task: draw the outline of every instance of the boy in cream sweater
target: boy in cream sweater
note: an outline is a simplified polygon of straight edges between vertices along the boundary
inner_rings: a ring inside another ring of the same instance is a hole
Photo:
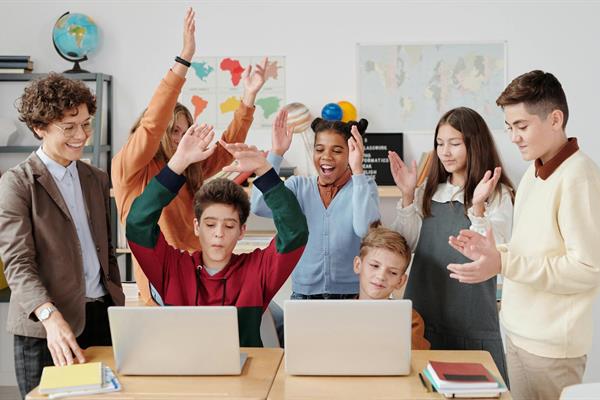
[[[558,399],[563,388],[581,382],[585,370],[586,356],[592,345],[592,305],[600,289],[600,248],[597,237],[597,227],[600,223],[600,209],[595,204],[600,197],[600,168],[578,148],[577,138],[567,138],[565,129],[569,113],[565,94],[560,83],[552,74],[537,70],[520,76],[512,81],[496,101],[503,108],[508,129],[524,160],[533,161],[520,182],[515,201],[513,231],[510,243],[496,247],[491,230],[485,237],[473,232],[461,231],[458,237],[450,237],[450,244],[475,262],[464,264],[449,264],[450,276],[464,283],[481,282],[497,274],[504,275],[501,321],[507,333],[507,363],[512,395],[516,399]]]

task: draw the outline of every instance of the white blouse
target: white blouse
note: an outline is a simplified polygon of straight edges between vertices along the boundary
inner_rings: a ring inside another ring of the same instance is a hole
[[[510,238],[512,228],[513,208],[509,188],[501,184],[501,193],[499,197],[495,191],[491,202],[485,204],[484,217],[478,217],[473,214],[473,207],[469,207],[467,215],[471,222],[470,229],[485,235],[486,230],[491,226],[497,244],[507,243]],[[413,203],[403,208],[401,198],[396,207],[396,217],[391,227],[404,236],[414,253],[419,239],[423,218],[422,206],[424,193],[425,182],[416,189]],[[431,200],[442,203],[453,201],[457,201],[464,204],[464,194],[461,187],[453,185],[448,181],[439,185]]]

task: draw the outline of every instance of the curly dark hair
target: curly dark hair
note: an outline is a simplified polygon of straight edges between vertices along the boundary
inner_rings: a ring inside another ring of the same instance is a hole
[[[365,119],[361,119],[360,121],[351,121],[345,122],[339,121],[327,120],[320,118],[316,118],[311,122],[311,127],[316,136],[320,132],[324,131],[329,130],[333,131],[343,136],[345,140],[347,140],[352,137],[351,130],[352,126],[356,126],[361,136],[365,136],[366,130],[369,122]]]
[[[250,209],[250,202],[248,196],[242,187],[229,179],[219,178],[211,181],[205,184],[195,193],[194,200],[194,209],[195,217],[199,220],[204,210],[211,205],[216,204],[223,204],[232,206],[237,210],[241,225],[245,224],[249,215]]]
[[[69,79],[62,75],[57,73],[50,73],[45,77],[31,82],[25,89],[23,94],[18,100],[17,105],[17,109],[19,113],[19,120],[25,123],[37,139],[42,139],[35,131],[34,128],[44,128],[54,121],[61,120],[68,111],[75,109],[83,104],[87,105],[90,115],[94,115],[96,111],[96,99],[89,88],[81,81],[73,80]]]

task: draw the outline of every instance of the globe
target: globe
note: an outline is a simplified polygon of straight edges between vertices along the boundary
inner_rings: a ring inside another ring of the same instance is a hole
[[[99,36],[99,29],[92,19],[88,16],[83,14],[66,12],[56,22],[53,29],[52,36],[54,47],[61,57],[68,61],[75,63],[73,69],[64,72],[88,72],[80,69],[79,62],[88,60],[87,56],[97,48]]]

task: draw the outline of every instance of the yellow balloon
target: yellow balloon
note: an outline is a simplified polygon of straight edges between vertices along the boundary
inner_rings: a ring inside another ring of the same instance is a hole
[[[357,111],[354,105],[351,103],[347,101],[339,101],[338,104],[341,108],[343,113],[342,118],[342,122],[346,122],[357,119]]]

